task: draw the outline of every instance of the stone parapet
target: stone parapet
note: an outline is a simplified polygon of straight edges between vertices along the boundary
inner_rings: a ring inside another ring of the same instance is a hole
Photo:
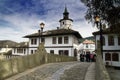
[[[48,54],[45,49],[42,43],[41,43],[39,47],[38,48],[38,49],[35,54],[24,56],[17,57],[5,60],[0,61],[0,80],[4,80],[5,78],[9,77],[18,73],[20,73],[26,70],[34,67],[39,66],[43,64],[49,63],[60,62],[72,61],[76,61],[76,58],[74,57],[63,56],[57,55]]]

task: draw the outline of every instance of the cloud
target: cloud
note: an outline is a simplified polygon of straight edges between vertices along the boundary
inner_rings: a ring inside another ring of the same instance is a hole
[[[28,34],[31,34],[38,31],[39,28],[40,30],[39,25],[42,22],[46,23],[45,24],[45,29],[43,30],[48,30],[55,29],[61,25],[59,25],[59,21],[62,17],[63,19],[63,13],[65,5],[65,4],[67,5],[70,17],[70,18],[74,20],[73,25],[73,29],[79,31],[83,37],[91,36],[93,31],[95,31],[93,27],[85,21],[84,16],[86,11],[86,7],[80,2],[80,0],[45,0],[0,0],[0,20],[5,21],[0,24],[0,39],[8,39],[20,42],[25,40],[27,39],[21,38],[24,36]]]
[[[96,29],[98,28],[93,27],[90,23],[89,25],[88,22],[84,20],[84,21],[79,22],[81,23],[77,22],[73,23],[76,24],[73,28],[74,28],[74,30],[78,31],[82,36],[83,38],[91,36],[93,36],[92,33],[98,30]]]

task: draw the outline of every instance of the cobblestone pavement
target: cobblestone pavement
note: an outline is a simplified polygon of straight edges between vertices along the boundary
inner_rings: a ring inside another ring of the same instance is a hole
[[[107,67],[108,72],[111,78],[111,80],[120,80],[120,68],[119,70],[112,67]]]
[[[26,74],[26,71],[22,73],[19,73],[23,75],[21,76],[17,76],[17,75],[7,79],[5,80],[84,80],[85,75],[88,68],[91,63],[83,62],[63,62],[59,63],[51,63],[42,65],[31,71],[28,71]]]
[[[79,64],[67,70],[66,69],[64,73],[60,78],[60,80],[84,80],[87,69],[89,67],[90,63],[82,63],[80,64]]]
[[[86,74],[85,75],[85,79],[83,80],[95,80],[95,73],[96,75],[95,71],[96,73],[95,67],[95,63],[93,62],[88,68]]]

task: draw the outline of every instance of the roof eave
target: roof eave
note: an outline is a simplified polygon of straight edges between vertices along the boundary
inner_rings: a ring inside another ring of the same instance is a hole
[[[71,19],[60,19],[59,22],[63,21],[64,20],[69,20],[73,22],[73,20]]]

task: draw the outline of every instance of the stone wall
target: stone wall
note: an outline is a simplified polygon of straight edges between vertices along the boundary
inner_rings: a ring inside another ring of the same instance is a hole
[[[103,62],[103,60],[101,54],[100,47],[100,43],[101,42],[97,41],[97,47],[98,45],[97,50],[96,54],[97,52],[96,62],[96,67],[95,65],[96,69],[96,80],[111,80],[109,75]]]
[[[6,78],[16,74],[24,71],[31,68],[42,65],[43,64],[57,62],[61,62],[72,61],[76,61],[76,58],[73,57],[63,56],[51,54],[48,54],[45,49],[43,45],[44,44],[40,44],[40,47],[39,45],[38,49],[35,54],[24,56],[17,57],[6,60],[4,60],[0,61],[0,80],[4,80]]]

